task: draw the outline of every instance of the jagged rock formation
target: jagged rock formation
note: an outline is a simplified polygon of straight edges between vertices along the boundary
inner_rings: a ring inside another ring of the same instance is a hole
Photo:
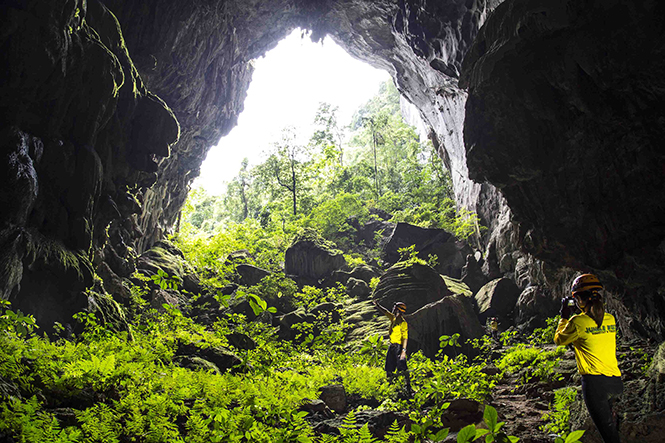
[[[663,334],[663,250],[665,207],[663,200],[665,154],[661,147],[665,120],[662,113],[663,91],[663,4],[637,4],[626,1],[545,2],[509,1],[498,7],[475,41],[465,61],[461,84],[469,89],[465,125],[465,139],[470,176],[478,181],[489,181],[500,188],[519,226],[517,242],[528,252],[558,266],[600,270],[617,302],[626,305],[645,332]]]
[[[188,188],[209,148],[236,123],[251,76],[251,59],[263,54],[296,26],[311,30],[314,39],[329,34],[353,55],[391,73],[403,95],[418,107],[438,150],[452,174],[456,198],[461,206],[477,211],[489,229],[483,237],[483,271],[487,278],[510,277],[520,289],[549,302],[561,296],[576,270],[596,269],[611,290],[611,307],[620,314],[623,330],[661,338],[665,331],[663,297],[663,153],[658,144],[663,137],[663,72],[662,5],[656,2],[635,4],[627,0],[545,1],[536,4],[522,0],[450,0],[435,2],[420,0],[295,0],[211,1],[41,0],[32,2],[5,1],[1,7],[0,62],[8,68],[0,72],[0,206],[0,295],[25,308],[68,302],[72,312],[87,304],[81,293],[92,285],[95,273],[103,275],[105,284],[116,287],[136,269],[136,258],[174,227]],[[51,320],[43,309],[38,321],[66,321],[67,313]],[[536,318],[532,303],[517,317]]]

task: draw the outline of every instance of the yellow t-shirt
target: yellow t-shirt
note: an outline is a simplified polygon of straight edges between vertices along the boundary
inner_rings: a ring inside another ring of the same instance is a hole
[[[395,321],[395,316],[391,313],[387,311],[386,316],[391,320],[390,335],[390,342],[393,343],[402,344],[403,340],[408,339],[408,327],[407,323],[404,319],[401,323],[397,324]]]
[[[586,314],[578,314],[568,320],[561,319],[556,330],[554,340],[557,345],[573,344],[579,374],[589,375],[621,376],[618,366],[616,355],[616,322],[614,317],[606,312],[600,329],[594,320]]]

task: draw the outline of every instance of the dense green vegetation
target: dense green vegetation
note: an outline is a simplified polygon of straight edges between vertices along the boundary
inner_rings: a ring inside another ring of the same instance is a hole
[[[440,420],[454,398],[469,398],[486,403],[495,384],[508,372],[528,368],[542,380],[552,379],[548,362],[556,361],[554,354],[536,359],[524,358],[526,344],[509,348],[497,365],[506,369],[497,375],[488,375],[484,369],[490,361],[487,355],[492,343],[487,337],[475,343],[480,355],[472,360],[463,353],[452,359],[442,352],[433,361],[417,353],[409,358],[414,396],[405,396],[400,383],[388,383],[381,365],[385,347],[377,337],[369,337],[361,348],[351,352],[344,352],[342,335],[323,333],[320,340],[286,341],[277,339],[273,328],[263,322],[249,322],[241,315],[229,313],[207,328],[166,306],[163,313],[148,309],[134,317],[130,331],[114,332],[100,325],[92,314],[79,314],[76,319],[83,327],[81,334],[68,339],[33,335],[30,317],[9,314],[11,310],[6,304],[0,334],[0,381],[3,385],[0,406],[0,434],[16,435],[23,442],[215,442],[375,442],[440,441],[449,433]],[[398,411],[410,420],[411,426],[399,426],[395,421],[382,441],[371,435],[367,427],[356,423],[356,413],[369,408],[362,401],[350,410],[338,435],[315,435],[301,404],[317,397],[318,388],[333,383],[342,383],[348,395],[375,402],[377,410]],[[228,348],[242,358],[229,372],[210,367],[183,367],[179,349],[190,346],[200,350]],[[507,441],[493,407],[485,408],[485,430],[470,425],[458,432],[457,441]],[[569,390],[557,395],[555,409],[548,417],[550,431],[568,432],[565,410],[570,401]],[[235,348],[228,340],[230,333],[243,333],[257,343],[254,349]],[[442,337],[441,349],[458,346],[455,337]],[[132,290],[139,294],[144,293],[151,283],[145,278],[145,284]]]

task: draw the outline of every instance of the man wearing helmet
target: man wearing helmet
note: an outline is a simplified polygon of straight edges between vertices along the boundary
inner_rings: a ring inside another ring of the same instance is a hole
[[[396,371],[405,375],[406,388],[409,393],[411,392],[409,376],[407,368],[407,364],[406,355],[408,339],[408,325],[403,315],[406,311],[406,305],[402,302],[396,302],[393,307],[392,312],[383,307],[375,300],[373,300],[374,305],[386,316],[390,319],[390,326],[389,335],[390,345],[386,355],[385,368],[388,378],[391,379]]]
[[[582,379],[582,394],[591,417],[605,443],[620,443],[620,437],[612,414],[611,399],[621,394],[623,386],[616,356],[616,321],[613,315],[606,312],[600,290],[604,287],[594,274],[583,274],[575,279],[571,287],[572,297],[563,298],[561,313],[561,319],[556,330],[554,340],[557,345],[573,344],[578,370]],[[577,309],[581,310],[580,314],[572,315]]]

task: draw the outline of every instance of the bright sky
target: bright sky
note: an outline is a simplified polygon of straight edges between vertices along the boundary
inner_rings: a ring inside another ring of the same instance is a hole
[[[355,110],[378,92],[380,84],[390,78],[389,74],[353,58],[327,37],[320,43],[312,43],[309,37],[301,38],[301,30],[296,30],[262,58],[255,60],[255,70],[237,126],[213,148],[209,152],[201,168],[201,175],[193,182],[193,187],[203,186],[209,194],[219,195],[225,191],[225,184],[238,174],[243,157],[249,158],[250,165],[259,164],[264,158],[262,154],[271,147],[271,143],[279,139],[283,128],[287,126],[294,126],[310,133],[314,117],[320,102],[327,102],[339,107],[337,116],[339,125],[348,124]]]

